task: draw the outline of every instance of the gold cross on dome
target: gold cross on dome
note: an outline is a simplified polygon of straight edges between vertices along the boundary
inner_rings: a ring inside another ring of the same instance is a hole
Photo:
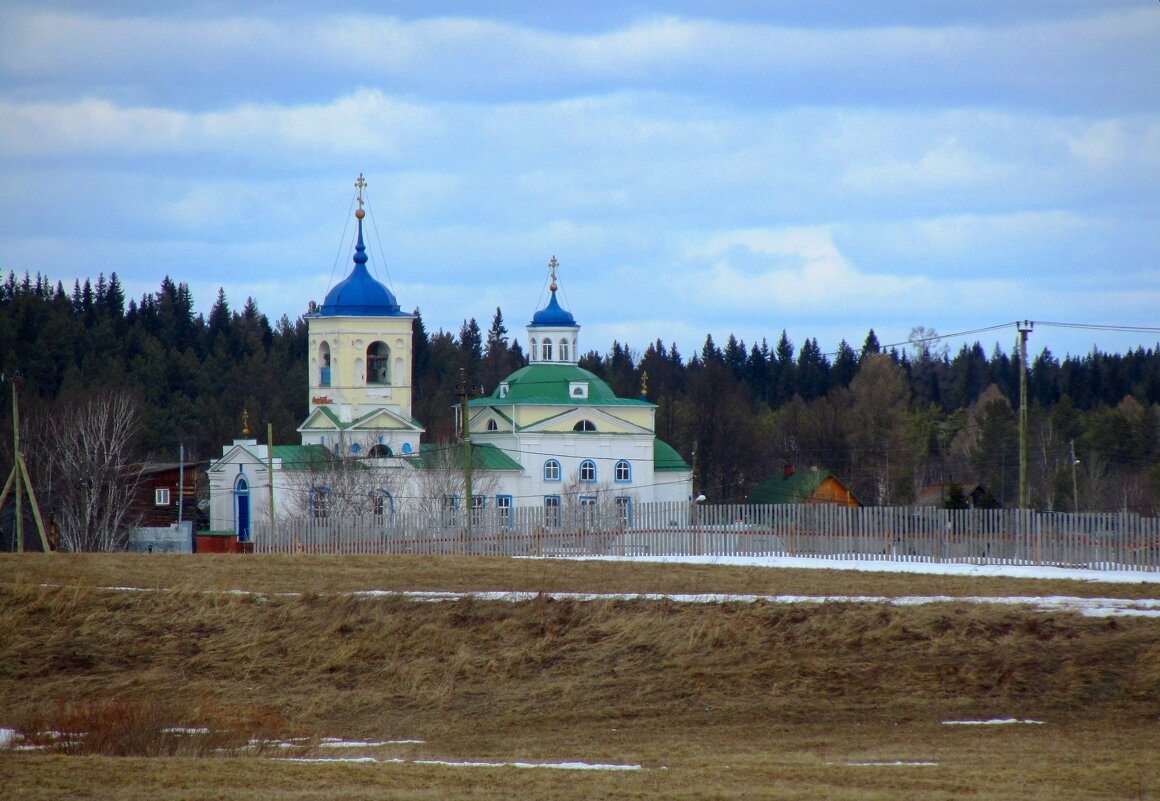
[[[557,274],[558,262],[555,256],[553,255],[549,263],[551,279],[551,291],[556,291],[557,287]]]
[[[367,186],[367,184],[361,171],[354,185],[358,190],[358,194],[357,199],[360,209],[362,208],[363,204],[362,190]]]

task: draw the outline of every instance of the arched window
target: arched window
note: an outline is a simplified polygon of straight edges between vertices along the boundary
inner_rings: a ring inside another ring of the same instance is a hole
[[[586,419],[582,419],[575,424],[573,430],[575,431],[592,432],[597,430],[595,424],[590,420]]]
[[[389,457],[393,455],[392,449],[388,446],[380,443],[373,446],[368,453],[368,458],[382,458]]]
[[[531,360],[535,362],[538,351],[537,350],[537,339],[534,337],[530,337],[529,344],[529,352]]]
[[[497,422],[493,419],[489,419],[487,423],[487,427],[486,427],[488,431],[498,431],[498,426]]]
[[[358,456],[362,450],[362,446],[358,443],[352,443],[350,448],[352,455]]]
[[[554,459],[548,459],[544,465],[544,481],[561,481],[561,476],[560,463]]]
[[[615,464],[614,477],[615,482],[631,482],[631,467],[629,462],[625,460],[620,460]]]
[[[553,345],[551,339],[545,339],[542,343],[541,359],[544,361],[552,361]]]
[[[375,517],[380,518],[389,513],[393,514],[395,510],[393,497],[386,489],[380,489],[371,493],[372,497],[372,509]]]
[[[369,345],[366,352],[366,384],[390,385],[390,350],[387,344],[377,340]]]
[[[567,339],[562,338],[559,342],[559,361],[569,361],[569,347]]]
[[[318,362],[320,370],[319,381],[319,386],[330,386],[331,382],[331,353],[329,343],[324,341],[319,344],[318,358]]]
[[[583,482],[595,482],[597,477],[596,463],[590,459],[586,459],[581,462],[579,470],[579,479]]]
[[[310,506],[310,513],[314,519],[327,519],[329,511],[329,497],[330,489],[323,487],[315,487],[310,490],[309,502]]]

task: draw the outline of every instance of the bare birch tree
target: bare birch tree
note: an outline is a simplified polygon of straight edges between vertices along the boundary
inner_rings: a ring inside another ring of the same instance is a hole
[[[129,394],[121,391],[98,392],[58,408],[53,415],[44,417],[35,431],[30,432],[42,475],[49,488],[46,506],[49,510],[57,531],[57,548],[67,551],[107,551],[123,549],[137,521],[132,512],[133,501],[140,483],[140,476],[132,458],[133,443],[139,427],[138,405]]]

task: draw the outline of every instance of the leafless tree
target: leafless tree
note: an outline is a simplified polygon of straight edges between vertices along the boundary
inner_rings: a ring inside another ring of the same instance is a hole
[[[92,394],[83,399],[61,404],[49,415],[44,415],[29,433],[29,450],[34,456],[41,480],[48,489],[44,503],[55,525],[58,549],[68,551],[106,551],[123,549],[137,521],[132,512],[133,500],[141,481],[132,458],[132,447],[139,425],[137,403],[127,392],[107,391]]]
[[[394,456],[379,458],[365,455],[373,452],[373,443],[341,434],[335,450],[320,445],[304,448],[301,452],[299,463],[286,470],[293,506],[292,513],[323,519],[331,518],[368,520],[388,514],[392,509],[392,501],[402,481],[399,475],[405,469]]]
[[[451,525],[455,515],[454,510],[464,501],[466,480],[463,467],[464,461],[463,445],[455,443],[442,443],[425,450],[418,459],[418,471],[415,494],[410,500],[412,508],[445,518],[445,524]],[[483,467],[478,451],[473,454],[472,487],[472,497],[481,498],[493,494],[498,483],[496,476]]]

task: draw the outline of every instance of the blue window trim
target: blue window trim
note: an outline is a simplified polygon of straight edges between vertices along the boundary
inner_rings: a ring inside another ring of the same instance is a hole
[[[331,491],[328,487],[312,487],[309,492],[308,512],[313,516],[315,509],[315,498],[319,495],[329,495]]]
[[[510,510],[512,507],[513,499],[513,495],[495,495],[495,506],[498,508],[505,508]],[[500,503],[505,499],[507,502],[506,508]]]
[[[578,498],[580,506],[591,505],[595,505],[597,501],[597,497],[594,495],[582,495]]]
[[[579,469],[579,480],[584,483],[592,483],[596,482],[598,477],[597,466],[595,460],[590,458],[587,458],[581,461]],[[587,478],[584,477],[585,466],[591,466],[591,477]]]
[[[562,480],[562,469],[559,461],[555,459],[549,459],[545,461],[543,471],[543,477],[544,481],[559,482]],[[554,466],[556,474],[554,478],[549,476],[549,467]]]
[[[391,514],[395,514],[395,501],[393,495],[386,488],[379,488],[372,493],[377,497],[380,496],[385,498],[387,502],[387,507],[385,511]]]
[[[617,461],[614,467],[614,483],[632,483],[632,464],[627,460],[622,459]],[[627,474],[627,478],[620,478],[620,469],[623,465]]]

